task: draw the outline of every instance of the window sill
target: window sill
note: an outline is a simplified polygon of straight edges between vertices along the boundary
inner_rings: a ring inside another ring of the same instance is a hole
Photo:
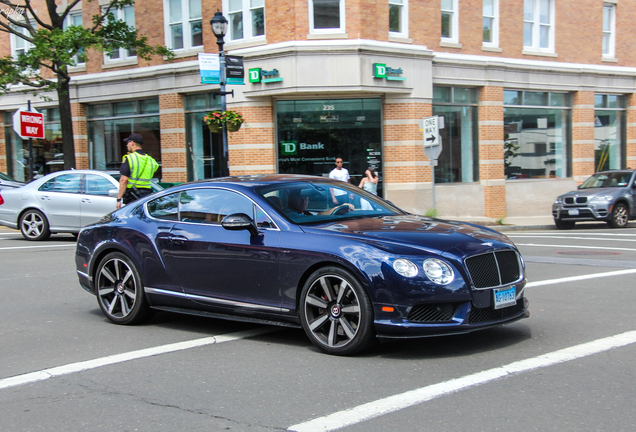
[[[102,65],[102,69],[106,69],[113,68],[129,66],[138,66],[138,61],[136,56],[135,58],[126,60],[116,61],[110,61],[106,62]]]
[[[440,41],[440,45],[441,47],[450,48],[456,48],[460,49],[464,46],[460,43],[442,40]]]
[[[188,57],[198,55],[196,54],[205,52],[203,46],[198,46],[196,47],[176,50],[172,50],[175,55],[174,57],[175,59],[180,58]],[[167,57],[164,57],[164,60],[167,60]]]
[[[255,40],[255,39],[244,41],[246,40],[234,41],[225,43],[226,50],[237,49],[248,48],[250,47],[266,45],[268,40],[262,38]]]
[[[322,39],[348,39],[348,34],[346,33],[312,33],[307,35],[307,39],[317,40]]]
[[[405,36],[401,36],[390,34],[389,33],[388,40],[389,42],[404,43],[413,43],[413,39]]]
[[[602,62],[615,63],[619,62],[618,61],[618,59],[614,57],[602,57]]]
[[[539,56],[548,57],[555,57],[553,58],[559,57],[557,53],[546,52],[542,51],[536,51],[524,49],[522,52],[523,55]]]
[[[503,50],[502,48],[493,46],[488,46],[482,45],[482,51],[493,52],[502,52]]]
[[[68,68],[68,72],[71,73],[86,72],[86,63],[74,66],[69,66]]]

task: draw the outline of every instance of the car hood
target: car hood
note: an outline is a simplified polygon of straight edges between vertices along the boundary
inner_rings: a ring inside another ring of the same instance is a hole
[[[405,248],[441,254],[447,252],[462,257],[476,254],[503,247],[515,246],[505,235],[491,229],[466,223],[436,219],[413,215],[403,216],[391,216],[344,220],[333,223],[316,226],[303,226],[302,229],[306,232],[356,237],[357,239],[375,243],[380,242],[383,249],[390,249],[394,252],[409,253]]]
[[[559,198],[571,197],[591,197],[599,195],[613,195],[615,196],[620,195],[625,192],[629,188],[620,187],[622,188],[610,187],[605,188],[600,188],[578,189],[559,196]]]

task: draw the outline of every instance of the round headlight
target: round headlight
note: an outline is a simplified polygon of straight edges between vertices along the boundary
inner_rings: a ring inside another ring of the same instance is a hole
[[[397,273],[402,276],[411,278],[417,276],[418,272],[417,266],[412,262],[408,260],[404,259],[398,259],[393,262],[393,267]]]
[[[438,284],[445,285],[451,283],[454,279],[454,273],[451,267],[445,262],[441,260],[433,258],[430,258],[424,261],[423,268],[425,273],[430,280]]]

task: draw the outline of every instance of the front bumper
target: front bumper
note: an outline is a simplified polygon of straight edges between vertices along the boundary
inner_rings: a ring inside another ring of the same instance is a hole
[[[552,215],[555,220],[570,221],[593,221],[598,220],[605,221],[611,218],[612,204],[608,203],[602,203],[600,204],[589,204],[585,206],[578,206],[574,205],[568,206],[556,204],[552,206]]]

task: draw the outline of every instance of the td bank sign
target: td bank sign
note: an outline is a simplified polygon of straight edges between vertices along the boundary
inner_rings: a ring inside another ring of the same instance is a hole
[[[298,150],[324,150],[324,144],[322,143],[311,144],[303,143],[297,143],[297,141],[286,141],[281,143],[281,155],[285,156],[296,155],[298,152]]]
[[[405,81],[407,78],[402,76],[403,72],[402,68],[396,68],[390,67],[385,64],[377,63],[373,63],[373,78],[384,79],[390,81]]]

